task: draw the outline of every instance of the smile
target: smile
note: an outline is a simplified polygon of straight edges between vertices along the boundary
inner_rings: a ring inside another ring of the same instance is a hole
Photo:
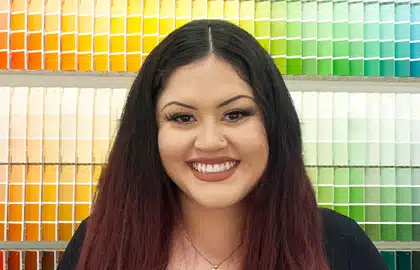
[[[219,157],[217,158],[198,158],[191,160],[187,162],[193,173],[195,177],[199,180],[207,182],[216,182],[223,181],[231,177],[236,171],[241,161],[233,159],[229,157]]]
[[[234,167],[237,162],[235,161],[229,161],[218,164],[207,164],[195,162],[192,164],[193,168],[199,172],[204,173],[215,173],[228,171]]]

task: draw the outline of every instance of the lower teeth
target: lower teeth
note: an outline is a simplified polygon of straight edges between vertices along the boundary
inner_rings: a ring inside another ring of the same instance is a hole
[[[211,171],[199,170],[194,168],[194,170],[195,170],[202,173],[219,173],[229,171],[231,168],[223,170],[222,172],[222,170],[215,172],[217,171]]]

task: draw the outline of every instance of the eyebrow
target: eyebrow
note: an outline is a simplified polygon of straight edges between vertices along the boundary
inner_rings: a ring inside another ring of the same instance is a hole
[[[220,108],[226,106],[231,103],[239,99],[244,98],[254,100],[251,96],[245,95],[237,95],[217,105],[217,108]],[[198,110],[198,108],[194,106],[183,103],[176,101],[172,101],[168,103],[161,109],[161,111],[167,107],[171,105],[176,105],[180,106],[194,110]]]

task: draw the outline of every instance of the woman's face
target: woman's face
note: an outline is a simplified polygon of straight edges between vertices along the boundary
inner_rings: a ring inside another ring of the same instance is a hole
[[[203,59],[178,69],[171,75],[158,101],[156,112],[159,124],[158,141],[160,154],[165,171],[186,197],[207,208],[223,208],[231,206],[241,201],[254,187],[258,182],[267,165],[268,153],[268,143],[260,112],[255,102],[252,89],[240,78],[235,70],[229,63],[214,56]]]

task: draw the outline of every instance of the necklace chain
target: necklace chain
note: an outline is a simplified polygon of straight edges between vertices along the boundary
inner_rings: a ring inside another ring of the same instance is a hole
[[[188,235],[184,228],[182,228],[183,232],[184,232],[185,236],[191,244],[195,251],[202,257],[211,265],[213,266],[211,270],[218,270],[220,265],[221,265],[231,257],[239,248],[242,245],[242,241],[224,260],[223,259],[220,263],[216,264],[213,263],[208,260],[195,246],[193,242],[189,236]]]

